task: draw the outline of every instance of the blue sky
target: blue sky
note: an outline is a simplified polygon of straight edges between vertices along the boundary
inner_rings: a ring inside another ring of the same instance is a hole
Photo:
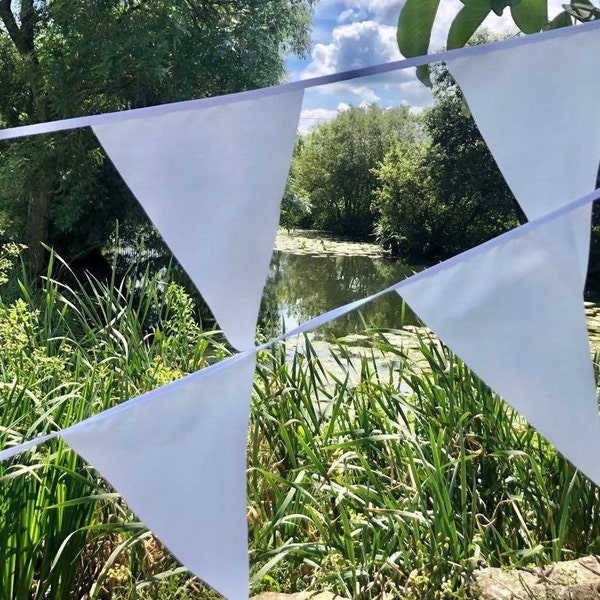
[[[320,0],[313,15],[312,43],[311,56],[305,60],[290,58],[287,63],[290,81],[307,78],[400,59],[395,37],[397,20],[404,0]],[[310,89],[306,91],[300,126],[301,132],[334,116],[347,106],[366,104],[374,102],[386,107],[407,103],[417,112],[432,102],[429,90],[419,83],[414,74],[414,68],[374,78],[367,78]],[[459,0],[441,0],[438,16],[432,36],[430,51],[442,49],[451,19],[463,5]],[[510,33],[512,21],[491,15],[484,24],[489,29],[498,33]],[[549,0],[550,15],[560,12],[563,0]]]

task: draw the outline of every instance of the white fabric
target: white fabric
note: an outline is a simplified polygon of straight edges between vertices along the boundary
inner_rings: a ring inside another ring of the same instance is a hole
[[[516,409],[567,458],[594,481],[600,485],[600,426],[595,384],[577,263],[579,258],[571,227],[570,215],[566,214],[535,228],[529,228],[524,235],[506,235],[502,243],[487,244],[463,260],[459,255],[447,269],[442,265],[403,283],[398,292],[429,327],[491,387]]]
[[[95,133],[116,167],[210,307],[221,328],[232,345],[241,350],[253,347],[256,322],[279,219],[279,208],[290,164],[303,95],[302,90],[185,111],[174,112],[92,127]]]
[[[448,68],[462,89],[474,118],[500,169],[528,218],[534,219],[594,189],[600,157],[600,114],[597,107],[600,96],[600,36],[594,28],[573,36],[542,39],[533,44],[516,46],[472,56],[447,60]],[[586,276],[589,246],[591,207],[585,207],[572,216],[572,224],[577,241],[582,288]]]
[[[204,377],[190,376],[111,411],[62,432],[61,437],[112,484],[132,509],[187,568],[231,600],[247,600],[249,580],[246,513],[246,469],[247,431],[256,354],[250,353],[239,360],[232,360],[204,370]]]

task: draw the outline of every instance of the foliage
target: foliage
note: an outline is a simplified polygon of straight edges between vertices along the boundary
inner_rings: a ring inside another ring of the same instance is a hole
[[[298,180],[297,168],[295,159],[302,151],[304,140],[300,135],[296,140],[292,162],[280,208],[280,226],[284,227],[289,230],[296,226],[306,222],[310,217],[311,213],[310,199],[307,194],[301,187]]]
[[[443,259],[477,245],[523,222],[524,217],[471,117],[464,114],[462,93],[445,68],[439,65],[433,73],[434,89],[434,105],[424,112],[423,120],[428,138],[427,144],[397,144],[389,150],[384,159],[373,172],[378,180],[373,196],[373,209],[377,215],[376,233],[379,241],[407,260],[418,261]]]
[[[200,331],[188,297],[178,285],[166,282],[163,294],[156,278],[147,272],[142,280],[113,280],[107,285],[92,278],[69,285],[56,281],[57,264],[51,259],[44,285],[40,290],[27,278],[27,271],[21,272],[17,299],[5,302],[4,298],[15,294],[4,287],[0,310],[0,340],[3,350],[0,360],[0,447],[9,446],[71,424],[222,358],[227,353],[211,332]],[[173,562],[164,551],[157,552],[169,560],[142,561],[152,541],[116,494],[62,442],[56,440],[0,465],[0,597],[20,600],[80,598],[89,593],[91,598],[107,597],[123,578],[130,585],[173,567]],[[154,312],[153,324],[148,326],[148,317]]]
[[[461,0],[464,5],[454,18],[449,29],[446,44],[448,50],[466,45],[487,16],[493,12],[498,16],[503,15],[505,9],[509,8],[513,22],[521,32],[528,34],[572,25],[575,22],[584,22],[600,18],[600,9],[589,0],[571,0],[563,6],[563,11],[550,20],[548,13],[547,0]],[[406,58],[427,54],[433,26],[441,0],[406,0],[401,11],[398,22],[397,38],[400,51]],[[428,66],[418,68],[417,74],[426,85],[431,86]]]
[[[308,48],[311,0],[273,0],[268,2],[212,0],[112,0],[101,2],[94,0],[4,0],[0,5],[0,88],[5,91],[0,99],[0,126],[8,127],[87,114],[107,112],[228,93],[277,83],[284,73],[284,53],[289,52],[303,53]],[[39,257],[39,241],[49,242],[69,259],[106,243],[116,219],[133,227],[143,219],[141,211],[88,130],[75,131],[0,144],[0,220],[10,237],[30,245],[30,255]]]
[[[354,107],[339,113],[336,119],[317,128],[307,135],[295,163],[298,184],[310,197],[312,213],[312,225],[316,228],[350,236],[364,238],[373,232],[374,216],[371,211],[371,195],[376,185],[376,178],[372,170],[383,158],[390,147],[397,140],[417,140],[423,136],[419,118],[411,114],[407,106],[385,110],[375,105],[365,107]]]
[[[380,333],[372,332],[373,356],[351,364],[349,349],[341,345],[331,351],[343,374],[328,373],[308,340],[305,352],[287,360],[284,347],[261,361],[250,435],[249,503],[251,551],[257,589],[284,591],[323,587],[343,596],[360,600],[388,597],[409,598],[462,598],[473,570],[480,566],[528,566],[595,552],[600,542],[600,519],[597,488],[578,473],[515,413],[476,378],[461,362],[435,340],[424,336],[419,354],[406,355]],[[395,366],[387,371],[377,365],[379,351],[396,356]],[[352,375],[360,375],[358,383],[352,383]]]
[[[357,361],[345,345],[331,347],[331,357],[339,367],[337,376],[329,372],[308,339],[303,352],[289,356],[284,345],[259,355],[248,447],[248,518],[254,590],[292,591],[323,587],[358,600],[381,598],[384,594],[405,598],[462,598],[470,575],[479,564],[523,566],[600,551],[599,492],[434,338],[422,337],[419,351],[406,354],[378,331],[370,334],[371,356]],[[57,264],[52,259],[43,287],[37,288],[22,270],[17,292],[1,288],[0,336],[4,351],[0,357],[0,448],[63,427],[227,355],[212,333],[199,330],[188,295],[166,279],[164,294],[150,273],[137,285],[134,279],[105,285],[92,278],[68,286],[55,280]],[[57,440],[0,465],[0,596],[17,600],[86,598],[207,600],[215,596],[187,574],[133,516],[117,494]],[[381,353],[394,359],[390,368],[380,366]],[[155,309],[157,317],[148,328],[148,315]]]
[[[427,258],[435,257],[439,243],[443,221],[442,210],[434,193],[431,178],[431,169],[428,163],[429,144],[414,145],[398,143],[388,151],[383,160],[374,171],[379,183],[373,195],[372,209],[378,215],[375,230],[378,242],[390,249],[393,256],[399,256],[408,261],[417,261]]]

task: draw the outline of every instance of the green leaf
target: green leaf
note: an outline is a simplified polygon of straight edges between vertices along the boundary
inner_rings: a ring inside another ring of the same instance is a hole
[[[591,3],[590,0],[579,0],[573,1],[568,5],[562,5],[567,13],[576,19],[583,22],[594,20],[600,18],[600,10]]]
[[[491,11],[491,7],[490,0],[461,0],[462,4],[469,7],[475,8],[479,8],[485,6]]]
[[[430,88],[432,87],[432,83],[430,75],[430,65],[422,65],[416,68],[416,72],[417,78],[425,85]]]
[[[470,118],[472,115],[470,108],[465,97],[461,95],[461,107],[460,111],[462,115],[466,118]]]
[[[556,29],[564,27],[572,26],[572,19],[569,13],[565,10],[560,13],[556,16],[548,23],[547,28],[549,30]]]
[[[454,19],[450,27],[447,40],[447,49],[450,50],[464,46],[491,11],[490,7],[483,2],[480,2],[477,7],[466,5],[461,9]]]
[[[514,21],[521,31],[527,34],[534,33],[542,30],[546,24],[548,20],[547,0],[522,0],[518,5],[511,6],[511,13]]]
[[[430,42],[432,26],[437,12],[440,0],[407,0],[401,11],[398,22],[397,39],[400,52],[407,58],[427,54]]]
[[[525,0],[489,0],[489,4],[491,8],[497,16],[502,16],[503,12],[506,7],[512,7],[517,5]]]

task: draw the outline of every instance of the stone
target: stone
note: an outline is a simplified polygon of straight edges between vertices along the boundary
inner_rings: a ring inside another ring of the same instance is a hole
[[[548,567],[538,567],[527,569],[519,569],[505,570],[497,568],[486,568],[474,574],[474,582],[471,586],[472,597],[482,600],[528,600],[532,598],[539,600],[598,600],[600,596],[600,562],[594,557],[587,557],[581,559],[556,563]]]
[[[313,592],[303,592],[291,594],[287,594],[275,592],[265,592],[251,598],[250,600],[349,600],[338,595],[333,594],[330,592],[321,592],[315,591]]]

